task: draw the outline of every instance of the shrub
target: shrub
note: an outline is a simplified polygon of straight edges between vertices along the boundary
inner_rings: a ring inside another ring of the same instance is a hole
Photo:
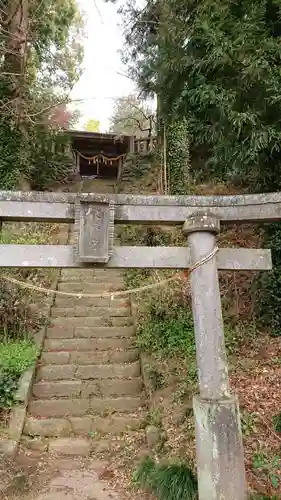
[[[258,304],[259,308],[259,316],[262,323],[270,327],[272,336],[281,336],[281,249],[281,223],[276,223],[265,226],[265,246],[272,249],[273,270],[262,274],[260,280],[260,291]]]
[[[178,307],[169,313],[161,311],[161,307],[157,310],[155,306],[155,310],[150,312],[150,318],[139,326],[139,338],[138,343],[143,349],[149,352],[158,353],[163,356],[182,355],[188,357],[195,355],[195,348],[193,324],[192,315],[190,310],[185,309]]]
[[[41,327],[45,320],[42,315],[35,311],[31,304],[32,300],[32,292],[21,288],[8,282],[1,278],[1,270],[0,272],[0,341],[3,340],[25,338],[29,337],[32,331],[36,331]],[[19,234],[13,234],[11,226],[9,230],[3,230],[0,234],[0,243],[5,244],[40,244],[46,242],[46,235],[39,227],[32,224],[27,224]],[[37,276],[39,272],[33,270],[19,269],[12,272],[12,276],[19,276],[19,279]]]
[[[28,341],[21,341],[19,342],[9,342],[0,344],[0,409],[6,409],[11,407],[15,401],[15,394],[18,386],[18,382],[22,373],[34,363],[38,354],[36,345]]]
[[[155,153],[141,153],[139,154],[131,154],[127,155],[126,159],[122,168],[121,177],[119,181],[119,185],[120,191],[126,191],[126,188],[131,187],[133,183],[132,181],[138,181],[144,178],[147,179],[149,176],[149,172],[153,169],[153,165],[155,162]]]
[[[136,485],[149,490],[155,494],[158,500],[194,500],[198,498],[197,493],[197,480],[192,471],[187,465],[183,464],[160,465],[155,463],[151,458],[146,458],[141,464],[135,473],[134,472],[133,480]]]
[[[277,496],[273,495],[275,496],[262,495],[258,494],[255,494],[251,496],[250,495],[249,500],[278,500]]]
[[[275,432],[280,433],[281,433],[281,413],[280,411],[277,415],[273,416],[273,420],[272,418],[273,423],[273,427]]]
[[[45,321],[45,318],[33,309],[32,305],[28,303],[30,300],[30,295],[25,291],[0,280],[0,341],[6,341],[10,340],[30,337],[31,332],[38,331]]]

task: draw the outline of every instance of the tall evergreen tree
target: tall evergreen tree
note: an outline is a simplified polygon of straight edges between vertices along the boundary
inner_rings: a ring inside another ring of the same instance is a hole
[[[71,89],[78,77],[82,53],[80,40],[82,21],[75,0],[63,0],[59,3],[55,0],[4,0],[1,5],[0,20],[0,46],[1,50],[0,67],[0,188],[12,189],[24,178],[30,182],[33,188],[43,188],[47,179],[64,177],[70,165],[69,158],[62,154],[53,154],[54,141],[61,140],[56,134],[61,125],[53,119],[54,110],[66,103]]]
[[[208,171],[224,179],[236,175],[254,190],[268,190],[279,189],[281,176],[281,101],[280,97],[281,81],[280,65],[281,61],[281,0],[254,0],[246,2],[234,0],[166,0],[162,3],[148,0],[144,9],[139,9],[129,4],[123,11],[126,27],[126,47],[125,58],[143,91],[157,93],[161,100],[162,111],[165,117],[187,118],[190,136],[193,144],[207,148],[209,152]]]

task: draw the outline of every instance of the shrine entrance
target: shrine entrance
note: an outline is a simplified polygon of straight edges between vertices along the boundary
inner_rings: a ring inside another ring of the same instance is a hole
[[[119,179],[125,156],[129,152],[130,144],[130,137],[126,136],[118,136],[111,134],[105,134],[80,131],[68,131],[71,138],[72,147],[74,162],[74,171],[80,174],[82,178]]]
[[[193,399],[193,404],[196,444],[196,455],[199,500],[244,500],[248,499],[238,398],[230,392],[219,283],[218,270],[272,270],[271,250],[242,248],[218,248],[216,236],[220,230],[220,223],[235,223],[280,221],[281,207],[281,193],[226,196],[151,196],[125,194],[12,192],[1,191],[0,196],[0,207],[1,221],[29,221],[74,223],[74,240],[72,245],[41,245],[1,244],[0,268],[65,268],[96,269],[100,268],[167,269],[184,270],[186,278],[190,275],[199,390]],[[130,224],[182,226],[182,232],[187,241],[186,246],[115,246],[114,224]],[[176,272],[172,277],[142,287],[96,293],[40,289],[47,292],[65,294],[71,297],[94,299],[107,298],[111,301],[120,296],[128,297],[132,294],[165,285],[179,277]],[[83,404],[81,415],[93,410],[91,399],[87,398]],[[26,287],[26,283],[6,276],[7,281]],[[89,380],[97,368],[91,368]]]
[[[118,164],[115,160],[111,165],[110,162],[106,163],[101,160],[103,159],[98,158],[97,161],[90,161],[80,156],[79,168],[79,172],[82,178],[88,177],[89,178],[113,179],[117,179],[118,175]]]

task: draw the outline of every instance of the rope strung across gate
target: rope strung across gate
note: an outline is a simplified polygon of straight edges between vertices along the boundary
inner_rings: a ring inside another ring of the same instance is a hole
[[[97,162],[98,159],[102,159],[105,163],[109,162],[112,164],[113,161],[116,161],[126,156],[126,154],[125,153],[115,157],[107,157],[100,153],[91,157],[86,156],[77,150],[74,149],[75,152],[82,158],[90,162],[94,162],[93,163]]]
[[[48,294],[53,293],[57,295],[60,295],[78,298],[109,298],[113,299],[117,297],[129,295],[137,293],[141,293],[144,291],[153,289],[166,284],[170,282],[175,281],[182,279],[182,273],[177,273],[177,274],[169,278],[151,284],[138,287],[130,289],[117,291],[113,292],[104,292],[100,294],[66,292],[53,289],[50,289],[38,286],[10,277],[6,275],[2,276],[1,278],[8,282],[15,284],[23,288],[33,290],[42,293]],[[216,255],[219,249],[217,246],[209,254],[193,265],[187,270],[184,273],[185,278],[189,277],[192,271],[193,271],[209,261]]]

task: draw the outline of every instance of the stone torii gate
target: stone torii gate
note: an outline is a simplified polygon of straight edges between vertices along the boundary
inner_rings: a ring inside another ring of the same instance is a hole
[[[75,245],[0,245],[0,266],[5,268],[34,267],[75,268],[80,267],[184,269],[193,268],[191,276],[192,303],[195,333],[200,395],[194,397],[194,411],[196,426],[197,465],[200,500],[246,500],[247,496],[242,438],[238,403],[237,398],[230,393],[218,276],[218,269],[239,270],[271,270],[271,250],[255,249],[216,249],[216,235],[220,229],[220,223],[258,222],[281,220],[281,193],[264,195],[228,196],[151,196],[53,193],[19,192],[0,192],[0,221],[33,221],[75,223]],[[187,247],[162,247],[124,246],[114,247],[114,223],[121,224],[150,224],[181,225],[187,238]]]

